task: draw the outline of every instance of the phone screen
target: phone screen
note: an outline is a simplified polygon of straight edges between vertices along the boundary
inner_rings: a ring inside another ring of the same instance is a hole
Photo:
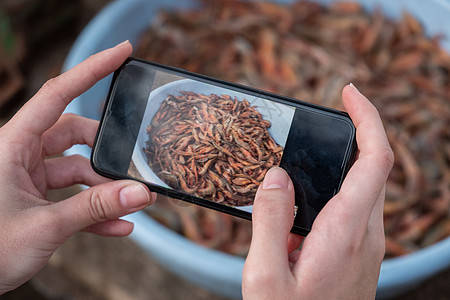
[[[255,194],[266,173],[271,167],[280,166],[288,172],[294,184],[296,196],[294,231],[306,235],[316,216],[327,202],[336,194],[351,163],[355,150],[354,127],[350,119],[343,113],[310,105],[299,101],[285,98],[172,68],[132,59],[115,74],[94,149],[92,161],[94,168],[102,174],[115,178],[132,178],[145,182],[152,188],[171,196],[250,219]]]

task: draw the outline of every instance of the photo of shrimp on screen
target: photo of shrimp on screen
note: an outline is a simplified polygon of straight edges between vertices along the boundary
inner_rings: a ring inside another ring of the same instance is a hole
[[[257,188],[270,168],[280,164],[295,111],[295,107],[195,80],[185,78],[163,71],[157,71],[136,142],[129,171],[130,175],[151,183],[205,199],[251,212],[251,208]]]

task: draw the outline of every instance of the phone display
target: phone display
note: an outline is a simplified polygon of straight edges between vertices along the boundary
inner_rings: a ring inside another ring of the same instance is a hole
[[[295,206],[295,217],[293,231],[304,235],[308,233],[317,214],[339,189],[345,175],[353,160],[356,149],[354,125],[345,113],[237,85],[178,69],[136,59],[130,59],[115,73],[91,157],[93,168],[102,175],[116,179],[131,178],[144,182],[154,191],[234,215],[250,219],[255,194],[267,171],[275,165],[285,169],[293,181],[296,195]]]

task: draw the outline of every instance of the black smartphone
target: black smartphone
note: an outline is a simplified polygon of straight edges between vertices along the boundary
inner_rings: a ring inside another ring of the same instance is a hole
[[[304,235],[310,231],[314,219],[327,202],[338,192],[342,182],[355,157],[356,150],[355,127],[346,113],[197,74],[180,69],[133,58],[129,58],[114,74],[92,153],[91,162],[95,171],[104,176],[115,179],[134,179],[144,182],[153,191],[250,220],[254,196],[267,171],[275,165],[286,169],[294,184],[296,197],[293,232]]]

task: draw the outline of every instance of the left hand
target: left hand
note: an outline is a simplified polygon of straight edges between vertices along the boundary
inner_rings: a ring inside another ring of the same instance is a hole
[[[49,80],[33,98],[5,125],[0,130],[0,271],[0,294],[15,288],[29,279],[42,268],[56,249],[74,233],[81,230],[107,236],[122,236],[131,233],[133,224],[117,218],[141,209],[155,201],[156,197],[142,184],[132,181],[111,181],[97,175],[91,168],[88,159],[78,156],[46,158],[60,153],[76,144],[93,145],[98,122],[70,114],[60,116],[70,101],[88,89],[99,80],[117,69],[132,52],[132,46],[128,41],[90,57],[82,63],[56,78]],[[66,187],[80,183],[92,187],[68,199],[56,203],[46,200],[47,190]]]

